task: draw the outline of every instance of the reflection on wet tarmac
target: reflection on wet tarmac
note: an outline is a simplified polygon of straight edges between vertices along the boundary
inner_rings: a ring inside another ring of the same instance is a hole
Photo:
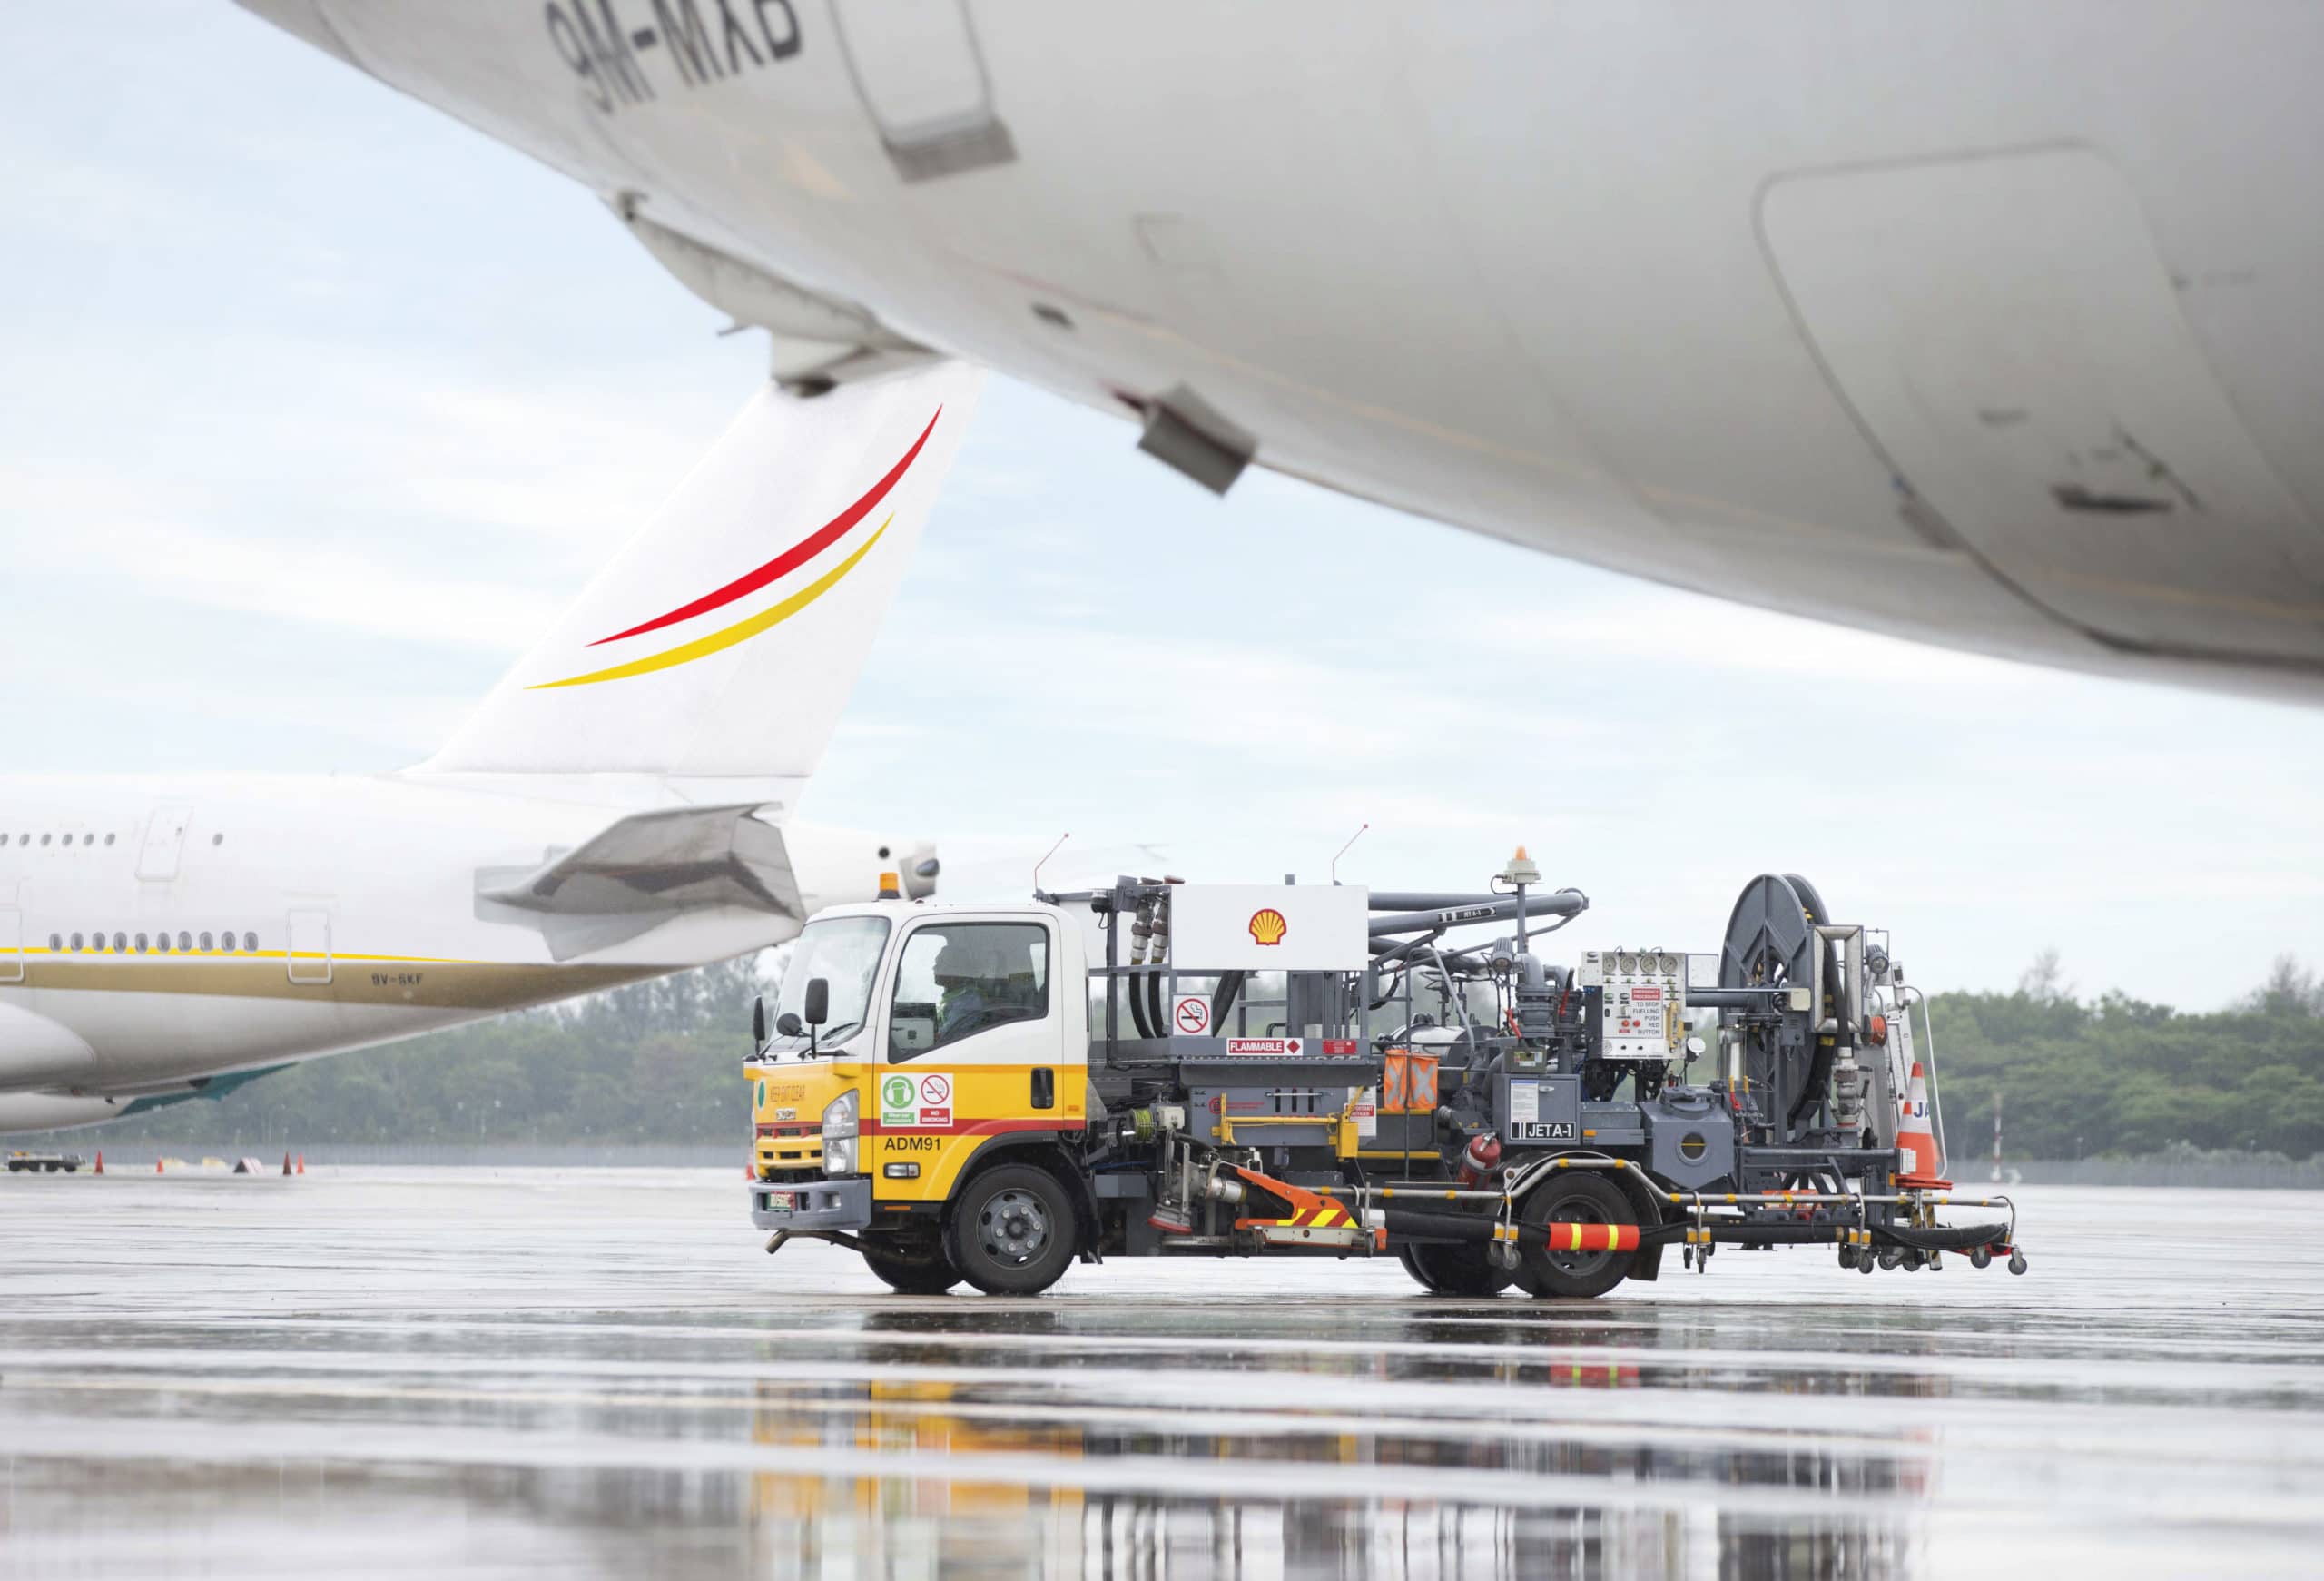
[[[2198,1194],[2046,1192],[2028,1210],[2037,1274],[1844,1274],[1816,1255],[1745,1257],[1586,1307],[1417,1298],[1394,1265],[1107,1265],[1035,1301],[891,1297],[845,1255],[811,1246],[767,1260],[736,1226],[724,1178],[375,1171],[282,1183],[47,1181],[0,1196],[0,1248],[13,1296],[0,1330],[0,1574],[740,1574],[799,1578],[1018,1577],[1915,1576],[1967,1573],[2300,1573],[2323,1536],[2324,1270],[2256,1255],[2270,1214],[2290,1221],[2304,1203],[2237,1192],[2231,1217]],[[2144,1280],[2116,1242],[2183,1224],[2185,1281]]]

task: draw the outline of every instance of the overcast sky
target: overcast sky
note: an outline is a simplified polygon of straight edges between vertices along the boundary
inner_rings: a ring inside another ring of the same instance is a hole
[[[1807,874],[1843,918],[1891,928],[1899,957],[1928,986],[2005,987],[2047,945],[2079,985],[2209,1008],[2250,987],[2279,951],[2324,963],[2324,713],[2059,674],[1819,627],[1655,588],[1254,472],[1219,502],[1140,455],[1122,421],[996,380],[806,811],[821,820],[924,831],[952,854],[1154,842],[1197,879],[1323,878],[1334,848],[1368,821],[1341,876],[1377,886],[1480,885],[1518,841],[1595,904],[1563,942],[1715,948],[1736,890],[1763,869]],[[0,53],[20,67],[1,104],[0,626],[13,659],[0,690],[0,766],[8,771],[389,770],[424,757],[712,440],[763,375],[763,350],[666,278],[585,191],[215,1],[0,7]],[[1815,772],[1787,747],[1808,710],[1863,722],[1863,752],[1840,773]]]

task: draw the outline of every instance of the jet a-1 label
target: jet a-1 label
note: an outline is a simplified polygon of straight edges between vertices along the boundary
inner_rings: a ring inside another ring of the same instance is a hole
[[[584,94],[606,114],[655,100],[666,93],[694,91],[793,57],[802,50],[802,35],[793,0],[548,0],[543,9],[549,39],[560,58],[579,80]]]
[[[1546,1122],[1529,1122],[1512,1121],[1510,1125],[1511,1140],[1517,1141],[1564,1141],[1576,1140],[1576,1122],[1566,1121]]]

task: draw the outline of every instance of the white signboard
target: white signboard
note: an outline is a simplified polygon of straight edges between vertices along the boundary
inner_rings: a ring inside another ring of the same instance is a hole
[[[1171,963],[1181,972],[1249,971],[1360,971],[1368,961],[1368,890],[1361,886],[1187,884],[1170,891]]]

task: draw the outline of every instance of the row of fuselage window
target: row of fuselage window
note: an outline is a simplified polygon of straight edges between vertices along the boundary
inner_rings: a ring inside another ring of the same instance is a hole
[[[53,839],[62,847],[70,848],[76,845],[74,833],[67,832],[59,836],[44,833],[36,837],[29,833],[20,833],[12,837],[17,847],[30,847],[36,844],[43,848],[50,846]],[[84,832],[79,835],[77,844],[84,847],[96,844],[97,836],[93,833]],[[103,836],[103,845],[109,847],[116,843],[116,835],[109,833]],[[11,835],[0,831],[0,847],[7,847],[11,842]],[[213,846],[222,845],[223,832],[212,835],[211,843]]]
[[[254,953],[259,949],[258,934],[248,931],[238,936],[230,931],[214,936],[210,932],[148,934],[115,932],[110,935],[101,933],[89,935],[52,934],[48,942],[52,954],[74,953],[207,954]]]

